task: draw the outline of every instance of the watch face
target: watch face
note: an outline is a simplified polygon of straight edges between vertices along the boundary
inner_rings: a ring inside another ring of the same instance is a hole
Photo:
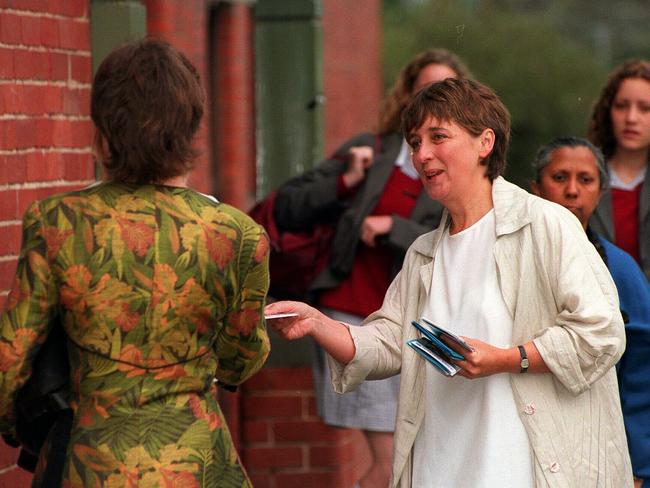
[[[529,367],[529,362],[527,358],[523,358],[525,359],[522,359],[521,364],[520,362],[521,368],[526,369]]]

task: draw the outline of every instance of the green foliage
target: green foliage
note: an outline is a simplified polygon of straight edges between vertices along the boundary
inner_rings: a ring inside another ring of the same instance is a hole
[[[530,162],[539,146],[560,135],[585,135],[590,109],[606,76],[607,69],[577,42],[557,32],[550,15],[493,8],[489,2],[460,2],[452,0],[440,0],[410,7],[385,5],[384,16],[384,77],[389,87],[405,62],[417,53],[431,47],[445,47],[461,56],[477,79],[493,88],[511,112],[512,122],[512,134],[507,178],[527,189],[531,174]]]

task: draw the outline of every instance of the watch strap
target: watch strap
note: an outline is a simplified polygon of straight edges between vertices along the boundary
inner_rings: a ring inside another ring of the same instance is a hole
[[[520,373],[526,373],[528,369],[529,365],[529,360],[528,360],[526,351],[523,345],[519,345],[518,347],[520,354],[521,359],[520,364]]]

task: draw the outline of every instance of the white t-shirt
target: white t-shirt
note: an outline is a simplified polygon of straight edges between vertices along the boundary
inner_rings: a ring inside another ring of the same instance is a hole
[[[425,418],[416,438],[414,447],[413,488],[485,488],[504,487],[533,488],[532,455],[527,435],[518,415],[508,374],[499,374],[473,380],[458,376],[451,378],[442,375],[427,363],[425,385]],[[494,209],[471,226],[451,237],[446,229],[436,252],[431,291],[422,316],[460,335],[481,340],[498,347],[511,347],[513,323],[500,292],[493,252],[496,239]]]

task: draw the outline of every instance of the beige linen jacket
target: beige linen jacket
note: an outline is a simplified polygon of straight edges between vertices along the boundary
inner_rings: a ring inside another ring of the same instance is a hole
[[[510,378],[518,411],[529,438],[534,458],[534,487],[582,488],[589,487],[623,488],[634,486],[627,447],[614,366],[624,351],[625,335],[615,286],[603,261],[589,242],[577,219],[563,207],[535,197],[500,177],[493,184],[497,239],[494,250],[500,289],[513,320],[513,346],[533,340],[551,372],[546,374],[512,374]],[[402,372],[397,414],[391,487],[411,488],[412,448],[426,411],[423,392],[426,362],[404,344],[419,335],[409,321],[419,318],[430,289],[436,246],[449,219],[445,211],[439,228],[418,238],[409,249],[402,270],[388,289],[382,308],[368,317],[363,326],[349,328],[357,348],[353,360],[344,367],[330,358],[333,385],[338,392],[352,391],[364,379],[380,379]]]

